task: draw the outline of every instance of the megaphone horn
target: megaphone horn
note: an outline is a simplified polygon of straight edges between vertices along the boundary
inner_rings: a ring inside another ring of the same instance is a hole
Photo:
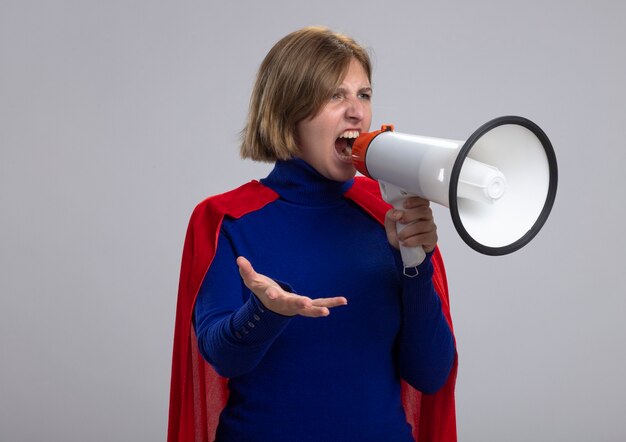
[[[352,150],[353,161],[359,172],[379,181],[384,200],[401,210],[403,201],[413,194],[450,208],[453,224],[463,240],[476,251],[489,255],[504,255],[520,249],[533,239],[547,220],[555,199],[557,186],[557,165],[555,153],[547,136],[540,127],[528,119],[518,116],[502,116],[483,124],[465,141],[461,141],[399,133],[390,125],[385,125],[378,131],[361,134],[355,141]],[[424,260],[422,248],[401,249],[405,267],[415,267]]]

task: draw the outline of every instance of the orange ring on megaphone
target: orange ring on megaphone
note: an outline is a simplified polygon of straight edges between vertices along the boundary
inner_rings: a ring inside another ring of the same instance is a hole
[[[367,153],[367,151],[373,139],[381,133],[389,131],[394,131],[394,125],[382,125],[380,130],[361,134],[355,140],[352,147],[352,157],[353,163],[359,172],[368,177],[372,178],[367,169],[365,160]]]

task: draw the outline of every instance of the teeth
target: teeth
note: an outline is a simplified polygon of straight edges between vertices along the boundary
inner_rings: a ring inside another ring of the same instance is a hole
[[[351,153],[352,153],[352,149],[350,147],[346,147],[341,153],[340,151],[340,157],[345,160],[350,160],[352,156]]]
[[[355,139],[359,136],[360,132],[357,130],[345,130],[338,138],[344,138],[348,140],[347,146],[340,152],[338,152],[341,159],[345,161],[351,161],[352,155],[352,145]]]
[[[341,133],[340,138],[357,138],[359,135],[359,131],[353,131],[347,130],[349,131],[345,131],[342,135]]]

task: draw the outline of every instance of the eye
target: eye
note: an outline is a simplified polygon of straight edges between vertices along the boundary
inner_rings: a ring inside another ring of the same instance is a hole
[[[371,100],[372,96],[372,89],[370,88],[365,88],[361,90],[360,90],[358,94],[358,96],[359,98],[367,101]]]
[[[331,96],[331,100],[336,101],[341,100],[343,97],[343,93],[341,92],[336,92]]]

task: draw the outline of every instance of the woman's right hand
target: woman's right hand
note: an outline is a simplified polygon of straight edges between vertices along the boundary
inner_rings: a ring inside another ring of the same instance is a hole
[[[236,262],[239,268],[239,271],[245,285],[253,292],[266,308],[276,313],[286,316],[291,316],[300,315],[310,317],[317,317],[328,316],[330,313],[329,308],[348,304],[346,297],[321,298],[313,299],[285,291],[272,279],[255,271],[249,261],[243,257],[239,257]]]

